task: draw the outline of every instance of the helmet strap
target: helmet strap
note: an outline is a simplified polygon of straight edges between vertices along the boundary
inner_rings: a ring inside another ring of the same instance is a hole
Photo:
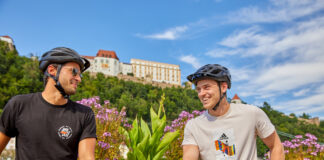
[[[212,108],[214,111],[218,108],[221,101],[225,96],[226,94],[226,92],[224,92],[215,106]],[[220,82],[218,82],[219,91],[219,95],[221,95],[221,89]]]
[[[65,91],[61,85],[59,81],[59,76],[62,66],[63,65],[59,64],[57,69],[57,73],[55,77],[54,76],[50,74],[46,71],[45,74],[50,77],[54,80],[56,84],[54,85],[65,99],[68,99],[69,97],[69,95],[65,93]]]

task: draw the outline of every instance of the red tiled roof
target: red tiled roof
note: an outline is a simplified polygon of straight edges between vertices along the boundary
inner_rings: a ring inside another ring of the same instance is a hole
[[[100,49],[97,54],[96,56],[99,57],[114,58],[118,60],[120,59],[118,58],[115,51],[109,51]]]
[[[233,98],[232,99],[232,100],[236,99],[240,100],[240,99],[236,93]]]
[[[81,56],[87,59],[94,59],[96,57],[92,56]]]
[[[0,36],[3,37],[12,39],[10,36],[6,35],[4,36]]]

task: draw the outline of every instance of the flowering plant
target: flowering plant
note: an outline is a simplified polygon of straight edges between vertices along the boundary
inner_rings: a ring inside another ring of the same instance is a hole
[[[120,159],[124,158],[120,150],[120,147],[126,140],[123,134],[118,131],[121,125],[128,129],[132,126],[127,123],[125,108],[124,106],[120,112],[115,108],[109,108],[110,103],[108,100],[104,101],[104,105],[99,104],[99,97],[94,97],[87,99],[83,99],[80,101],[76,101],[79,103],[91,107],[95,114],[96,120],[97,134],[96,155],[96,159],[107,159],[111,160]]]
[[[129,131],[123,131],[128,140],[127,145],[130,149],[126,157],[131,160],[158,160],[162,158],[165,152],[168,148],[170,143],[175,140],[179,135],[179,131],[172,132],[168,132],[164,135],[164,129],[166,125],[166,117],[163,106],[164,96],[163,94],[160,102],[160,106],[157,115],[151,107],[150,111],[151,119],[151,123],[152,127],[150,129],[146,122],[142,118],[139,126],[137,118],[134,120],[132,126],[134,127]],[[161,115],[163,111],[163,116]]]
[[[178,118],[173,121],[172,122],[171,126],[166,126],[164,130],[166,132],[173,132],[177,130],[180,131],[180,135],[177,139],[177,140],[172,142],[170,145],[170,146],[165,155],[167,159],[182,159],[183,153],[182,147],[181,146],[184,136],[184,129],[186,124],[189,120],[202,114],[204,111],[201,112],[196,110],[191,113],[184,111],[183,110],[180,114]]]
[[[290,141],[287,140],[282,143],[284,147],[285,151],[284,149],[286,159],[291,160],[323,160],[324,158],[324,145],[321,145],[317,143],[317,137],[309,133],[304,134],[306,135],[305,139],[302,135],[296,135],[295,138]],[[269,158],[269,152],[265,154],[266,159]]]

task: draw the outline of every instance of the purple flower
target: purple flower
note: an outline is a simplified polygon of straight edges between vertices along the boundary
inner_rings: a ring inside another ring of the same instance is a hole
[[[103,135],[105,137],[111,137],[111,133],[109,132],[104,132]]]
[[[316,156],[317,154],[317,152],[311,152],[311,156],[312,155]]]
[[[172,128],[170,126],[166,126],[164,130],[164,132],[167,132],[171,130]]]
[[[112,114],[112,109],[106,109],[106,111],[105,109],[106,113],[110,114],[111,112]]]
[[[109,100],[105,100],[104,102],[105,106],[106,104],[110,104],[110,101]]]
[[[121,114],[119,115],[126,116],[126,112],[123,111],[119,113]]]
[[[295,138],[296,138],[300,139],[304,137],[301,135],[296,135]]]

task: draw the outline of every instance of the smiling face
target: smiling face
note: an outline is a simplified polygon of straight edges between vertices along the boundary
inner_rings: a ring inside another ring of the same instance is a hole
[[[73,62],[70,62],[63,65],[60,72],[59,81],[64,90],[65,90],[66,94],[71,95],[75,94],[76,92],[77,87],[80,82],[81,82],[80,67],[77,63]]]
[[[198,96],[203,105],[204,108],[210,110],[217,104],[220,99],[221,95],[225,94],[226,96],[226,93],[228,86],[226,82],[220,82],[218,85],[218,82],[213,79],[207,78],[199,80],[196,84],[196,90],[198,94]],[[225,107],[227,106],[223,104],[226,104],[227,102],[226,97],[222,99],[220,103],[220,106],[222,106],[222,103]],[[221,92],[219,88],[219,87],[221,87]]]
[[[220,96],[219,93],[219,89],[218,84],[215,80],[211,79],[204,79],[198,81],[196,86],[196,90],[198,94],[198,96],[205,109],[211,109],[215,106],[218,101]]]

